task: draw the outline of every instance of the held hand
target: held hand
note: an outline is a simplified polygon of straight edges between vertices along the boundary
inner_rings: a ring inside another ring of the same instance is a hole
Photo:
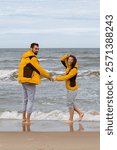
[[[53,83],[54,80],[52,76],[51,80]]]
[[[55,75],[53,78],[53,81],[57,80],[56,79]]]
[[[53,77],[50,77],[49,79],[50,81],[54,81]]]
[[[52,76],[48,79],[53,82],[54,81],[56,80],[56,77],[54,76]]]

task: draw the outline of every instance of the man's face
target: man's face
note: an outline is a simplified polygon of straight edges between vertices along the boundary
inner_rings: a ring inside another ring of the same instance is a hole
[[[36,56],[38,54],[39,48],[37,45],[34,45],[33,49],[32,47],[32,50]]]

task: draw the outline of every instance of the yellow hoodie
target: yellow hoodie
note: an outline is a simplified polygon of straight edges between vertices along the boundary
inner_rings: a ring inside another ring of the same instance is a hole
[[[66,60],[69,56],[70,55],[65,54],[67,55],[65,55],[60,59],[62,63],[66,68],[65,75],[56,77],[55,80],[60,81],[61,81],[65,80],[66,82],[66,88],[69,90],[74,90],[78,89],[78,85],[76,81],[77,74],[78,70],[77,72],[78,68],[78,63],[76,63],[75,67],[71,69],[71,68],[68,64]]]
[[[51,77],[49,73],[42,68],[39,63],[38,59],[34,53],[33,54],[32,50],[28,50],[30,51],[25,52],[22,57],[21,61],[19,65],[18,74],[18,81],[21,83],[39,84],[40,84],[40,75],[44,76],[44,77],[49,79]]]

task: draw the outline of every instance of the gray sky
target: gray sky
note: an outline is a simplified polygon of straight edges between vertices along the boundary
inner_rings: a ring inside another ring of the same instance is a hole
[[[100,46],[99,39],[100,30],[99,25],[100,24],[99,19],[100,8],[99,7],[99,0],[0,0],[0,48],[20,48],[29,47],[30,43],[35,42],[40,43],[40,48],[78,48],[82,47],[85,48],[96,47],[96,48]]]

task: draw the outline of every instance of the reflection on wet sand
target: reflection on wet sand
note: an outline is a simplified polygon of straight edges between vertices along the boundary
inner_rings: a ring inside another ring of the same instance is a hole
[[[74,130],[74,124],[72,123],[73,124],[68,124],[69,126],[69,131],[72,132],[77,130]],[[84,128],[82,124],[80,122],[79,124],[79,129],[77,131],[81,132],[84,131]]]
[[[30,126],[30,124],[27,124],[23,123],[22,126],[22,131],[25,132],[30,132],[31,131]]]

